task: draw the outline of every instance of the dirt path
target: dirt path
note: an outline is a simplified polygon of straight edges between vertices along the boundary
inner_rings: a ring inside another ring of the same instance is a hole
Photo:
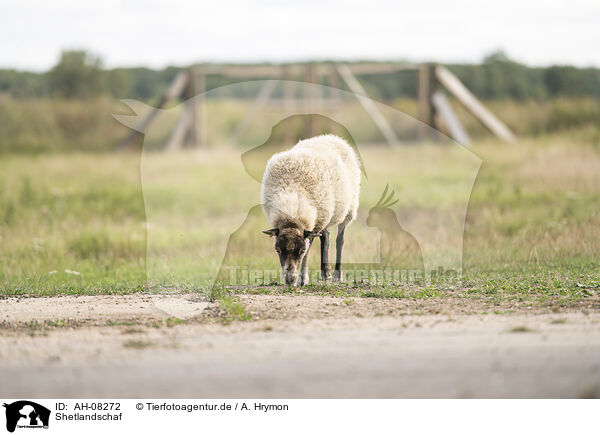
[[[118,296],[0,299],[0,397],[451,397],[596,397],[600,395],[600,313],[595,306],[578,307],[559,314],[538,309],[496,307],[499,314],[490,314],[485,301],[467,303],[459,298],[419,300],[306,296],[241,296],[249,321],[229,321],[220,306],[203,303],[191,295],[132,295]]]

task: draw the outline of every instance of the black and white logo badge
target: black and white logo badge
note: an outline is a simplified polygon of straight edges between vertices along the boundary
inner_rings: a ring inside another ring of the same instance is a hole
[[[43,406],[31,401],[22,400],[8,404],[4,404],[6,416],[6,428],[10,433],[14,432],[16,428],[23,429],[48,428],[51,411]]]

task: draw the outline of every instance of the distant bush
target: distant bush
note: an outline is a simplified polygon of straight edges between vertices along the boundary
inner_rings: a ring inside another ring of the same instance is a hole
[[[15,99],[8,96],[0,96],[0,153],[12,152],[23,153],[32,153],[66,151],[102,151],[114,149],[117,142],[127,135],[128,129],[113,118],[112,113],[124,112],[120,102],[108,97],[96,97],[84,99],[42,98]]]
[[[597,142],[600,137],[600,99],[586,97],[576,98],[563,98],[544,100],[529,100],[525,101],[505,100],[486,100],[485,105],[501,119],[519,136],[536,136],[567,131],[588,129],[588,139]],[[472,137],[476,138],[489,134],[486,128],[476,119],[459,103],[452,104],[466,129]]]
[[[97,57],[83,51],[63,51],[58,64],[47,73],[47,78],[50,91],[54,94],[69,98],[78,97],[83,97],[102,94],[106,89],[104,82],[105,75],[101,68],[101,60]]]

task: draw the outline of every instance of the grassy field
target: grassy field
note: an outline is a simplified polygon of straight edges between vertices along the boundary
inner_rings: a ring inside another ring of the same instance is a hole
[[[46,295],[120,293],[175,290],[204,291],[209,288],[225,254],[229,234],[239,226],[252,206],[258,204],[260,186],[242,171],[237,150],[215,149],[198,153],[162,154],[144,154],[140,179],[140,156],[132,153],[84,155],[4,156],[0,163],[0,293],[4,295]],[[303,291],[347,295],[430,298],[459,290],[461,294],[543,301],[548,298],[561,298],[569,304],[600,292],[600,153],[597,147],[556,137],[541,141],[523,140],[513,146],[493,141],[477,143],[472,150],[483,162],[470,197],[465,225],[462,282],[459,289],[442,283],[425,286],[311,285]],[[387,181],[396,186],[402,222],[424,222],[427,217],[459,214],[465,190],[469,193],[468,178],[464,177],[455,154],[442,146],[404,148],[390,160],[390,149],[361,147],[369,178],[364,184],[358,221],[348,232],[347,260],[361,262],[376,249],[376,238],[363,223]],[[244,253],[262,267],[276,269],[278,265],[267,236],[247,245],[242,234],[240,241],[251,250]],[[256,234],[264,223],[259,212],[249,234]],[[278,290],[271,286],[262,286],[249,291],[270,293]],[[441,247],[451,244],[435,235]],[[400,160],[405,163],[400,167],[388,162]],[[435,246],[421,248],[430,252],[435,252]],[[178,268],[163,267],[168,263]]]
[[[128,128],[114,120],[111,114],[132,115],[131,111],[119,101],[108,97],[81,99],[66,99],[54,98],[16,99],[6,95],[0,95],[0,153],[54,153],[111,151],[128,133]],[[600,145],[600,100],[592,98],[554,98],[556,99],[521,101],[503,100],[484,101],[485,105],[496,114],[520,137],[538,137],[542,135],[562,135],[565,140],[591,144],[596,146]],[[207,106],[211,116],[207,136],[209,144],[226,143],[252,103],[252,100],[235,100],[225,97],[220,100],[210,99]],[[381,136],[377,128],[364,114],[364,110],[351,94],[344,94],[345,100],[335,112],[343,124],[354,126],[353,133],[358,141],[368,142],[380,140]],[[263,130],[267,129],[280,120],[281,107],[275,106],[263,111],[242,139],[250,144],[262,139]],[[483,140],[490,137],[489,131],[460,104],[453,102],[457,115],[473,139]],[[175,108],[157,127],[158,132],[150,139],[146,138],[145,146],[163,144],[172,129],[180,108]],[[417,100],[403,98],[385,102],[390,106],[413,117],[418,117]],[[416,136],[416,123],[407,123],[395,118],[399,134],[405,139]],[[255,94],[260,90],[250,83],[239,87],[254,89]],[[217,97],[221,89],[211,90],[211,96]],[[394,112],[386,112],[386,116],[394,117]]]

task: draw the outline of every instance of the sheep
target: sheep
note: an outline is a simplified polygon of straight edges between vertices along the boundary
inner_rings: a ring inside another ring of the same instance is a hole
[[[336,259],[334,277],[336,281],[341,279],[341,266],[345,229],[356,218],[360,193],[361,171],[359,158],[350,145],[340,137],[328,134],[302,140],[289,150],[275,154],[268,161],[263,175],[261,193],[261,203],[263,211],[272,228],[262,232],[275,238],[274,245],[282,267],[282,279],[286,285],[308,285],[307,255],[315,237],[319,237],[321,246],[321,279],[326,280],[331,279],[331,271],[329,263],[329,227],[339,225],[336,240]]]

